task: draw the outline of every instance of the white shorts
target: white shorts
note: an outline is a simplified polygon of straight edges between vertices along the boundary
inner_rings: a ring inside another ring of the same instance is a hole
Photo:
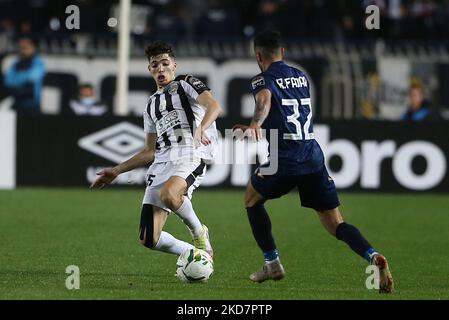
[[[187,191],[185,195],[190,199],[191,199],[193,191],[199,186],[204,177],[206,170],[206,166],[202,159],[198,158],[185,158],[174,161],[154,163],[148,169],[146,176],[147,185],[143,200],[143,204],[150,204],[161,208],[171,213],[171,210],[160,200],[160,191],[162,187],[169,178],[173,176],[178,176],[186,180],[187,184]]]

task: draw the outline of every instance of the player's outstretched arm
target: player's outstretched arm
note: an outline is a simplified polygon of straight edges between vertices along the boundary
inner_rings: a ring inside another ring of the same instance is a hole
[[[205,130],[209,128],[212,123],[216,120],[222,111],[222,109],[220,105],[215,99],[209,91],[204,91],[197,97],[197,101],[206,108],[206,111],[202,121],[199,127],[195,133],[195,137],[194,138],[196,143],[201,143],[204,145],[210,144],[210,141],[205,132]]]
[[[113,182],[116,177],[122,173],[133,170],[133,169],[147,165],[154,161],[155,151],[155,147],[157,136],[155,133],[150,133],[146,135],[145,145],[143,149],[135,155],[126,161],[114,167],[110,168],[106,168],[96,173],[98,176],[95,180],[90,186],[90,188],[97,188],[102,189],[107,185]]]

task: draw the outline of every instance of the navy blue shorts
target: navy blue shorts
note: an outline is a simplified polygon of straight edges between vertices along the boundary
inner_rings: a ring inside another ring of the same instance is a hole
[[[334,209],[340,205],[335,185],[333,180],[329,175],[324,165],[321,169],[314,173],[301,175],[294,175],[283,173],[280,169],[275,175],[259,175],[259,168],[252,174],[251,181],[253,188],[266,199],[273,199],[278,198],[290,192],[293,188],[297,187],[300,196],[301,206],[314,209],[318,211],[322,211]]]

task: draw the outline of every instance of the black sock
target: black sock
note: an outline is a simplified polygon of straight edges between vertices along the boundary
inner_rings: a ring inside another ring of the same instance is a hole
[[[353,251],[370,262],[372,254],[376,252],[355,226],[343,222],[337,226],[336,233],[336,238],[343,241],[348,244]]]
[[[266,260],[274,260],[277,256],[277,252],[275,242],[272,235],[271,230],[271,222],[267,212],[263,204],[259,203],[251,207],[246,208],[249,220],[252,230],[255,239],[258,245],[263,252]]]

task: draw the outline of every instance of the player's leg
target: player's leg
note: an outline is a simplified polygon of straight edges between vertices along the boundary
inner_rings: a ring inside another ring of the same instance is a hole
[[[253,235],[259,247],[262,251],[265,259],[265,261],[271,261],[278,258],[278,253],[272,233],[272,226],[270,218],[264,206],[265,199],[255,190],[251,182],[249,180],[245,193],[245,206]]]
[[[180,217],[186,225],[193,235],[198,235],[202,230],[202,225],[193,208],[191,201],[184,195],[187,190],[187,185],[186,180],[178,176],[171,176],[163,186],[161,190],[160,196],[163,203]]]
[[[139,233],[139,237],[141,244],[150,249],[178,255],[179,255],[188,249],[194,248],[191,244],[177,239],[167,232],[163,231],[163,227],[166,221],[168,213],[166,210],[153,205],[144,203],[142,207]]]
[[[253,235],[259,247],[263,253],[265,263],[261,269],[250,275],[250,279],[255,282],[262,282],[269,279],[278,280],[283,279],[285,272],[280,260],[279,255],[272,232],[272,224],[264,205],[266,199],[278,198],[287,193],[291,190],[292,186],[290,182],[279,174],[268,176],[262,176],[256,171],[252,176],[247,186],[245,194],[245,206]]]
[[[188,163],[180,161],[176,163],[176,167],[172,176],[166,181],[161,189],[160,194],[161,201],[170,209],[178,215],[187,226],[194,240],[195,247],[205,250],[213,257],[213,250],[209,238],[208,228],[201,223],[191,203],[190,196],[194,188],[198,186],[198,181],[204,175],[205,165],[200,159]]]
[[[378,253],[363,236],[358,229],[354,226],[345,222],[344,221],[342,216],[338,207],[332,209],[317,211],[320,220],[325,229],[332,235],[338,239],[348,244],[351,249],[360,256],[370,262],[372,257]]]
[[[385,277],[383,277],[381,292],[388,292],[392,290],[393,286],[391,275],[388,269],[388,265],[385,258],[379,254],[363,236],[358,229],[354,226],[345,222],[344,221],[339,209],[340,204],[333,179],[328,174],[327,169],[323,166],[322,170],[312,174],[302,176],[298,186],[300,194],[302,206],[315,209],[318,213],[319,218],[324,227],[327,231],[338,239],[348,244],[351,249],[370,263],[376,263],[385,265],[384,270]]]
[[[185,242],[177,239],[167,232],[162,231],[168,214],[171,210],[160,200],[160,192],[163,185],[167,180],[173,168],[170,162],[164,163],[153,163],[150,167],[147,174],[147,187],[144,195],[141,215],[140,230],[140,240],[143,245],[151,249],[158,250],[179,255],[187,249],[194,248],[191,244]]]
[[[388,264],[387,259],[376,251],[355,226],[344,222],[343,218],[338,207],[328,210],[317,211],[320,220],[327,231],[338,239],[346,243],[357,254],[367,260],[370,264],[378,266],[380,272],[379,287],[379,291],[383,293],[388,293],[394,291],[394,285],[392,276]]]

